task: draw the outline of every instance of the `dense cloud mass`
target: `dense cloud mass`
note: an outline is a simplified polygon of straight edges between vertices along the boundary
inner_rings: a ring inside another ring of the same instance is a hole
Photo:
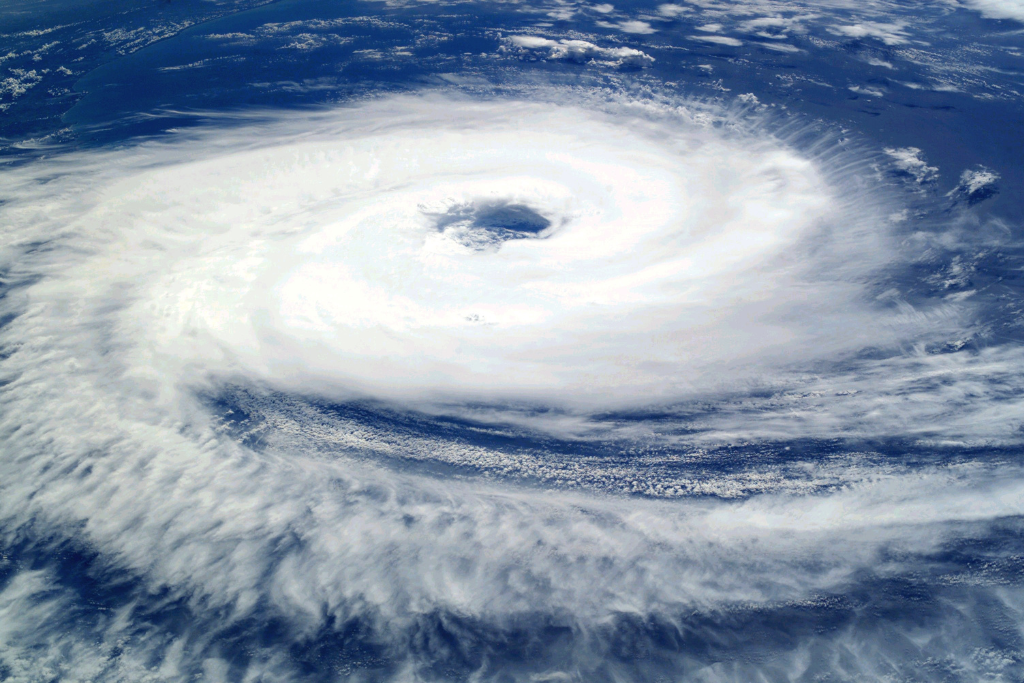
[[[756,120],[723,126],[733,115],[704,105],[593,97],[563,104],[423,96],[394,98],[285,121],[242,122],[117,152],[63,157],[9,173],[12,186],[25,189],[8,210],[18,243],[47,241],[47,248],[14,258],[19,279],[45,279],[19,291],[48,306],[14,324],[55,325],[54,344],[116,345],[116,372],[165,400],[185,390],[242,380],[335,400],[380,399],[432,410],[472,405],[515,416],[531,406],[575,416],[750,394],[751,387],[827,389],[828,416],[794,418],[790,406],[741,417],[750,436],[823,436],[836,430],[888,436],[906,429],[892,420],[915,419],[921,432],[986,440],[1012,439],[1013,425],[951,423],[928,391],[914,391],[924,377],[941,373],[947,386],[961,392],[981,363],[986,372],[1016,362],[1015,350],[994,349],[981,356],[938,358],[919,349],[974,334],[975,307],[957,298],[911,304],[883,284],[926,250],[899,231],[902,201],[877,170],[882,162],[922,183],[935,174],[915,149],[887,150],[890,162],[822,139],[810,154],[797,150]],[[996,180],[984,170],[965,172],[961,194],[972,197]],[[867,424],[856,413],[898,397],[900,403]],[[735,430],[725,405],[707,417],[710,429]],[[957,410],[970,416],[992,409],[990,400],[964,401]],[[80,372],[114,372],[104,354]],[[91,337],[95,328],[110,328],[102,342]],[[40,187],[37,174],[60,176]]]
[[[1014,185],[1013,173],[982,156],[948,169],[917,138],[884,142],[730,89],[716,71],[746,64],[713,52],[682,72],[717,95],[692,97],[654,70],[674,58],[665,45],[675,29],[679,52],[738,50],[762,40],[775,60],[807,51],[785,43],[822,21],[821,44],[844,39],[860,64],[895,72],[896,50],[918,50],[910,23],[878,12],[838,19],[705,1],[626,12],[611,5],[514,7],[546,19],[516,32],[487,29],[491,52],[461,47],[449,51],[539,72],[490,81],[444,62],[434,75],[305,108],[269,106],[158,113],[182,125],[110,144],[65,144],[55,137],[21,143],[32,152],[0,169],[0,675],[0,680],[219,681],[1017,681],[1024,670],[1023,468],[1024,353],[1016,339],[1015,225],[977,212]],[[405,4],[393,3],[394,17],[295,18],[276,8],[251,26],[215,26],[195,40],[246,51],[264,39],[277,51],[353,50],[346,58],[393,72],[412,51],[461,38],[436,32],[367,47],[345,30],[400,31]],[[840,89],[863,113],[896,86],[880,79]],[[158,70],[161,75],[233,62],[221,54]],[[778,88],[804,87],[814,79],[794,68],[771,80]],[[1011,3],[974,3],[989,18],[1014,18]],[[609,31],[602,37],[564,27],[578,15]],[[295,78],[287,92],[329,89],[321,80]]]
[[[807,381],[793,374],[813,363],[823,368],[814,381],[858,386],[862,401],[885,402],[894,381],[920,382],[933,369],[916,353],[886,353],[855,378],[843,377],[844,360],[864,347],[913,346],[937,331],[953,335],[971,311],[953,306],[919,311],[880,303],[868,283],[904,257],[894,235],[895,194],[854,181],[874,160],[835,149],[810,157],[755,123],[722,128],[714,110],[617,98],[580,105],[456,99],[438,94],[388,99],[297,118],[242,122],[110,152],[60,156],[8,172],[6,218],[17,228],[8,255],[11,318],[4,329],[4,521],[9,533],[59,537],[62,529],[78,528],[77,541],[139,577],[139,589],[184,602],[201,622],[212,609],[234,623],[274,618],[299,635],[354,621],[394,658],[428,618],[478,621],[500,631],[537,618],[580,633],[600,652],[608,622],[629,615],[672,623],[683,613],[803,603],[846,586],[888,554],[891,574],[913,558],[938,553],[952,535],[990,518],[1021,514],[1020,471],[1009,466],[937,466],[859,482],[823,498],[769,496],[738,504],[621,502],[403,474],[365,455],[383,447],[371,436],[328,457],[283,447],[251,452],[225,434],[202,397],[239,382],[338,401],[366,398],[442,412],[465,410],[544,431],[567,429],[543,413],[534,422],[520,405],[554,408],[578,422],[594,411],[710,398],[751,384]],[[743,430],[765,438],[816,430],[784,404],[747,420]],[[21,575],[3,594],[12,615],[43,575]],[[843,394],[825,401],[832,428],[844,430]],[[955,383],[979,358],[945,370]],[[32,629],[24,617],[12,616],[14,628]]]

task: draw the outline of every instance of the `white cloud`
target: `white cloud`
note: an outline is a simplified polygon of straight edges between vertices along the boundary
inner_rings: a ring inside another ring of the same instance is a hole
[[[383,648],[401,652],[416,637],[424,649],[408,655],[406,679],[437,662],[427,614],[481,625],[480,633],[548,619],[584,636],[570,645],[574,665],[585,669],[613,648],[595,635],[626,614],[673,623],[682,613],[735,614],[823,600],[873,572],[919,576],[923,557],[999,518],[1024,515],[1019,464],[1000,461],[862,471],[852,461],[835,468],[829,489],[811,497],[774,493],[740,501],[627,499],[524,487],[469,476],[441,479],[386,464],[407,449],[449,465],[492,457],[492,470],[522,466],[526,457],[438,436],[407,439],[387,425],[332,421],[324,410],[270,429],[262,449],[247,448],[227,434],[205,397],[227,384],[274,386],[302,404],[312,395],[345,399],[354,390],[402,406],[447,395],[437,413],[478,398],[528,397],[523,422],[585,420],[618,404],[683,396],[718,406],[701,414],[707,440],[885,433],[894,426],[926,438],[1003,438],[1017,428],[1022,362],[1016,349],[930,354],[920,348],[933,339],[961,340],[971,327],[966,305],[879,305],[864,285],[879,268],[905,258],[885,219],[900,207],[870,184],[871,159],[822,142],[808,152],[709,104],[533,92],[529,101],[404,96],[315,114],[273,113],[119,149],[60,154],[2,171],[3,265],[10,287],[0,306],[17,315],[1,328],[0,521],[8,535],[72,541],[100,555],[104,570],[135,577],[138,596],[240,630],[263,618],[288,636],[256,649],[286,668],[290,644],[338,624],[358,624]],[[0,653],[21,666],[47,648],[62,652],[52,671],[107,672],[110,658],[143,663],[153,678],[228,672],[228,663],[197,644],[198,662],[166,635],[162,661],[122,646],[124,616],[102,612],[93,630],[69,628],[75,592],[50,571],[18,569],[0,594]],[[887,642],[884,632],[848,642],[808,630],[791,655],[798,670],[804,648],[818,648],[868,672]],[[526,205],[550,223],[546,234],[476,250],[449,229],[505,229],[524,214],[487,210]],[[985,640],[945,636],[963,613],[952,609],[922,642],[922,659]],[[722,495],[777,488],[713,474],[691,490]],[[930,173],[918,149],[889,152],[913,174]],[[560,50],[566,44],[522,35],[522,49]],[[536,417],[535,402],[584,408]],[[628,479],[629,489],[658,495],[652,479]],[[886,352],[848,363],[864,347]]]
[[[658,7],[659,14],[663,16],[673,18],[693,11],[692,8],[676,4],[663,4]]]
[[[961,175],[959,187],[969,195],[974,194],[994,185],[999,180],[999,175],[987,168],[979,167],[981,168],[965,170]]]
[[[865,62],[873,66],[878,66],[883,67],[889,69],[894,69],[893,64],[887,61],[876,58],[868,58]]]
[[[970,203],[975,203],[991,196],[995,193],[1000,176],[992,170],[983,166],[979,166],[974,169],[966,169],[961,175],[958,185],[946,195],[957,200],[964,200]]]
[[[576,8],[567,7],[563,7],[547,12],[547,16],[551,19],[558,21],[569,21],[576,15]]]
[[[658,30],[654,28],[647,22],[639,20],[626,20],[613,23],[601,21],[595,23],[604,28],[616,29],[625,33],[638,34],[650,34],[654,33]]]
[[[275,251],[287,247],[294,254],[287,277],[273,276],[273,261],[248,240],[238,244],[249,257],[232,254],[229,262],[250,263],[227,287],[226,263],[196,262],[198,278],[216,277],[225,296],[197,297],[169,282],[156,282],[154,295],[178,302],[175,317],[147,323],[147,328],[191,330],[209,340],[201,347],[230,352],[231,361],[268,380],[345,386],[389,398],[524,399],[616,402],[675,395],[705,373],[730,374],[725,368],[807,335],[806,348],[831,349],[836,342],[812,332],[818,320],[783,329],[758,314],[782,306],[773,296],[789,297],[787,279],[759,269],[783,249],[795,248],[806,229],[829,216],[831,192],[813,166],[780,150],[743,151],[713,139],[683,157],[635,136],[613,142],[628,132],[577,110],[520,107],[516,125],[490,113],[472,124],[480,133],[458,133],[459,146],[439,146],[454,133],[444,126],[428,137],[414,131],[399,158],[373,151],[405,139],[404,132],[343,141],[351,172],[366,180],[348,182],[349,191],[372,198],[379,174],[397,181],[408,168],[419,168],[388,204],[352,199],[344,211],[323,217],[336,227],[299,241],[275,243]],[[491,197],[517,205],[525,201],[558,227],[548,239],[511,241],[490,257],[474,254],[435,230],[429,217]],[[277,203],[294,204],[285,187],[313,193],[312,177],[303,170],[301,177],[259,178],[279,190],[244,190]],[[266,288],[268,311],[232,317],[253,286]],[[520,43],[586,59],[593,47],[574,43],[551,45],[529,36]],[[659,254],[654,248],[677,232],[677,215],[687,220],[687,249]],[[194,169],[182,176],[170,168],[167,178],[149,180],[168,194],[195,183]],[[373,256],[385,246],[373,238],[379,224],[408,226],[389,238],[387,268]],[[259,225],[255,203],[249,201],[237,224]],[[179,355],[174,333],[154,347],[172,344],[160,354]],[[273,156],[258,161],[242,155],[237,163],[279,166]],[[711,303],[719,299],[732,301],[745,292],[733,311]],[[660,318],[683,302],[694,302],[676,311],[671,326]],[[712,324],[711,345],[693,332]],[[753,192],[759,200],[748,205],[731,198]],[[533,347],[539,335],[555,342],[545,350]],[[210,172],[231,177],[239,171],[233,165]],[[319,143],[327,165],[337,152]],[[620,328],[620,316],[628,316],[636,332]],[[686,367],[684,375],[666,375],[668,367]],[[210,220],[204,212],[189,220],[200,225]],[[396,267],[403,276],[393,283],[387,273]],[[859,344],[863,336],[851,334],[844,344]],[[786,192],[774,193],[776,178],[781,178]],[[557,149],[588,149],[562,156]],[[701,197],[684,204],[674,197]],[[635,264],[620,257],[634,253]]]
[[[762,42],[757,44],[761,47],[769,49],[774,51],[788,53],[793,53],[802,52],[801,49],[786,43],[778,43],[774,42],[770,43],[766,43]]]
[[[884,148],[885,153],[891,157],[896,168],[910,175],[920,185],[937,179],[939,168],[928,165],[924,158],[922,150],[915,147],[908,147],[904,148]]]
[[[10,76],[0,80],[0,98],[7,94],[13,99],[18,98],[31,88],[40,83],[42,79],[42,75],[35,70],[15,69],[9,69]]]
[[[161,277],[138,274],[138,297],[118,324],[137,344],[143,376],[158,367],[197,369],[197,378],[243,374],[281,387],[338,396],[359,394],[405,401],[540,401],[582,410],[678,399],[739,387],[751,381],[786,384],[794,359],[827,361],[867,345],[887,347],[956,329],[963,321],[950,313],[945,321],[911,318],[867,304],[859,286],[873,268],[892,261],[886,216],[898,212],[842,177],[830,181],[825,173],[832,160],[810,161],[784,147],[753,139],[730,141],[684,121],[672,129],[673,146],[657,141],[668,135],[652,122],[650,134],[636,134],[603,115],[557,107],[516,105],[494,111],[466,108],[469,132],[457,134],[430,108],[395,111],[398,121],[421,120],[423,129],[385,129],[387,134],[324,133],[313,162],[300,167],[287,160],[300,153],[288,145],[224,156],[187,169],[176,164],[122,182],[144,183],[131,193],[167,210],[153,217],[151,248],[111,252],[111,273],[126,273],[160,257],[170,259]],[[522,239],[484,248],[453,232],[463,219],[434,224],[460,207],[501,205],[528,206],[552,226],[543,240]],[[626,48],[599,48],[589,43],[516,35],[509,43],[559,59],[648,60]],[[224,233],[203,238],[201,254],[187,257],[161,244],[180,222]],[[925,184],[938,175],[916,148],[888,149],[894,167]],[[331,210],[304,220],[334,227],[294,239],[280,207],[302,214],[308,200]],[[847,226],[841,241],[824,250],[817,241],[838,239],[819,227],[836,223]],[[74,219],[83,235],[105,234],[89,214]],[[340,164],[347,175],[344,203],[333,199],[339,187],[332,168]],[[386,203],[372,201],[382,177],[395,184]],[[98,269],[85,263],[77,274],[84,289]],[[382,243],[374,226],[404,226]],[[797,266],[786,259],[805,251],[816,255]],[[105,217],[102,224],[134,225],[136,219]],[[221,177],[249,178],[225,188],[214,184]],[[248,168],[291,169],[252,176]],[[199,173],[207,190],[192,197]],[[680,249],[659,249],[667,239]],[[117,287],[98,278],[92,286]],[[403,155],[387,154],[397,144]]]
[[[1024,0],[965,0],[966,6],[981,13],[983,16],[994,19],[1010,19],[1024,23]]]
[[[508,43],[517,48],[528,51],[535,50],[546,51],[546,59],[570,61],[584,63],[594,60],[603,63],[618,66],[646,66],[653,63],[654,59],[642,51],[626,47],[604,48],[587,41],[562,39],[557,41],[535,36],[513,36],[508,39]]]
[[[739,47],[743,45],[742,41],[733,37],[710,35],[695,35],[690,37],[690,39],[699,41],[712,43],[734,47]]]
[[[857,85],[852,85],[847,88],[854,93],[865,95],[872,97],[883,97],[885,93],[883,90],[877,87]]]
[[[740,25],[743,30],[752,32],[760,30],[773,29],[782,32],[806,32],[804,24],[809,20],[817,18],[817,15],[811,14],[799,14],[801,15],[780,16],[782,15],[763,16],[743,21]]]
[[[626,20],[618,24],[622,31],[627,33],[642,34],[650,34],[656,32],[657,29],[655,29],[647,22],[639,20]]]
[[[834,25],[829,27],[829,31],[835,34],[855,38],[875,38],[887,45],[899,45],[909,42],[909,35],[904,31],[905,25],[901,23],[884,23],[864,21],[855,24],[847,25]]]
[[[523,35],[519,36],[512,36],[509,40],[512,44],[520,47],[529,49],[550,48],[560,44],[556,41],[536,36]]]

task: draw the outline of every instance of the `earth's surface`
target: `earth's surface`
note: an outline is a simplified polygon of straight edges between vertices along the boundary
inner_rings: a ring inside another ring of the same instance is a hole
[[[849,1],[698,0],[675,3],[299,0],[5,1],[0,7],[0,681],[1024,681],[1024,9],[1020,0]]]

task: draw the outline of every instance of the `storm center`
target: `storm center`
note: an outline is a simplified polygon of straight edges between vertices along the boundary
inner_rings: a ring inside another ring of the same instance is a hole
[[[506,241],[524,239],[536,239],[545,237],[545,231],[553,225],[550,220],[525,204],[508,201],[469,202],[456,204],[441,212],[423,212],[434,221],[435,228],[446,237],[476,251],[495,251]]]

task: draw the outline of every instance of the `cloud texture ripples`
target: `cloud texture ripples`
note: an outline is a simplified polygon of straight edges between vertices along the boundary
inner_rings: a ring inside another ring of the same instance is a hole
[[[31,680],[33,651],[63,651],[46,666],[112,679],[321,680],[342,675],[368,680],[626,680],[687,673],[697,680],[785,680],[832,671],[861,681],[940,668],[996,677],[1019,669],[1021,634],[1008,627],[1024,607],[1011,557],[1022,511],[1020,467],[1003,460],[945,462],[840,481],[820,496],[772,492],[735,501],[697,497],[656,500],[512,485],[498,477],[441,478],[378,457],[382,442],[369,428],[336,449],[302,447],[286,433],[254,445],[235,437],[208,399],[235,385],[331,405],[363,401],[421,414],[471,416],[481,425],[582,441],[653,436],[646,417],[625,426],[628,410],[678,410],[695,401],[772,402],[757,387],[841,383],[852,362],[871,363],[894,383],[922,378],[920,345],[963,331],[971,311],[953,302],[915,309],[878,296],[879,275],[909,259],[892,216],[899,207],[874,159],[826,142],[801,148],[720,110],[622,99],[574,105],[429,96],[382,99],[335,111],[238,123],[114,151],[70,153],[6,171],[6,321],[2,331],[0,514],[12,576],[0,596],[0,642],[8,670]],[[898,393],[858,372],[857,390],[819,389],[813,397],[831,430],[865,423],[863,406]],[[813,418],[775,400],[742,438],[816,437]],[[864,616],[902,609],[885,586],[918,584],[930,625]],[[761,623],[765,644],[729,644],[730,623]],[[979,559],[987,571],[951,576],[942,559],[953,551]],[[75,561],[113,591],[69,582],[63,563]],[[726,403],[706,416],[720,436],[740,429]],[[972,621],[978,603],[1005,621],[990,628]],[[86,604],[102,604],[112,617],[76,617]],[[905,670],[882,664],[901,647]],[[460,447],[439,437],[416,448]],[[693,443],[681,433],[656,442]]]

